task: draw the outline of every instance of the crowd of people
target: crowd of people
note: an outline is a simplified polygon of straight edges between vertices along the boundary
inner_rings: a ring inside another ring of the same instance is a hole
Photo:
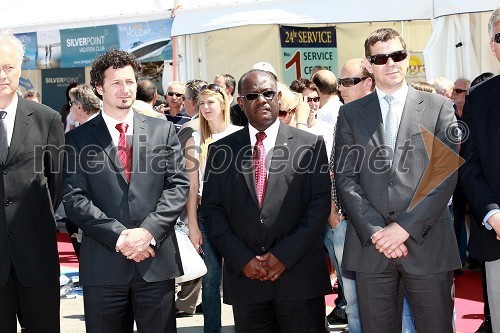
[[[500,78],[487,72],[474,79],[438,77],[429,83],[405,81],[410,59],[405,40],[394,29],[384,28],[372,32],[365,40],[363,57],[350,59],[342,65],[338,76],[318,65],[310,78],[298,78],[289,86],[280,81],[271,63],[258,62],[237,80],[229,74],[217,74],[212,83],[199,79],[169,82],[164,97],[159,94],[155,83],[141,78],[141,64],[132,54],[119,50],[111,50],[93,60],[89,84],[69,85],[66,94],[67,102],[61,114],[42,104],[40,94],[33,90],[20,97],[18,90],[24,49],[20,41],[8,33],[0,32],[0,199],[0,320],[3,332],[16,332],[16,314],[28,332],[60,333],[59,269],[54,213],[62,200],[68,229],[79,260],[87,333],[132,332],[134,321],[140,333],[176,332],[176,318],[203,312],[205,333],[221,333],[221,298],[232,306],[236,333],[275,332],[320,333],[336,327],[353,333],[454,332],[454,278],[465,267],[482,267],[485,318],[477,333],[500,332],[500,213],[500,190],[496,93],[499,89]],[[181,224],[188,228],[190,241],[204,259],[208,272],[201,278],[175,285],[174,279],[184,273],[174,229]],[[493,12],[488,23],[491,51],[500,63],[500,8]],[[333,291],[325,253],[336,271],[338,295],[333,311],[326,316],[325,296]],[[469,236],[466,229],[467,211],[471,211]]]

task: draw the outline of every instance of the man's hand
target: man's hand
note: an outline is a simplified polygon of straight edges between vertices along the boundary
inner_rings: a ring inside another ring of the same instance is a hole
[[[400,245],[395,249],[395,250],[388,255],[386,255],[387,258],[392,259],[400,258],[405,257],[408,255],[408,250],[405,244],[404,243]]]
[[[150,232],[146,228],[139,228],[129,229],[122,231],[116,245],[116,252],[120,251],[123,255],[132,260],[139,262],[135,259],[140,259],[144,260],[150,256],[154,257],[155,253],[150,245],[153,238]]]
[[[268,275],[268,271],[262,267],[260,261],[255,258],[251,258],[253,259],[244,267],[242,271],[245,276],[250,279],[255,279],[253,280],[259,279],[261,280]]]
[[[262,267],[268,271],[268,275],[261,279],[261,281],[271,280],[273,282],[277,280],[285,270],[286,268],[273,254],[269,252],[261,256],[256,256],[256,259],[259,260]]]
[[[373,243],[378,251],[383,254],[390,258],[391,253],[394,251],[410,237],[409,233],[405,230],[398,224],[395,221],[384,228],[374,233],[371,238]]]
[[[496,232],[496,236],[497,240],[500,240],[500,213],[495,213],[489,217],[487,221],[487,222],[493,229]]]

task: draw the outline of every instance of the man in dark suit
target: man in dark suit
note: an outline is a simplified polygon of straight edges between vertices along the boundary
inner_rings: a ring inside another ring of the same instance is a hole
[[[249,120],[247,127],[214,143],[209,151],[202,205],[202,215],[215,245],[224,258],[223,278],[224,302],[233,305],[236,332],[307,332],[316,333],[325,331],[325,308],[324,295],[332,292],[328,276],[321,233],[330,211],[329,177],[327,155],[321,138],[285,125],[278,120],[278,114],[281,95],[277,90],[276,77],[271,73],[260,70],[251,70],[241,77],[238,84],[238,102]]]
[[[0,199],[2,203],[0,210],[0,315],[1,331],[9,333],[16,332],[16,308],[20,307],[26,329],[30,332],[51,333],[60,332],[59,315],[59,262],[58,258],[55,220],[53,214],[60,201],[62,154],[58,153],[64,142],[60,116],[57,112],[44,105],[23,99],[17,95],[24,51],[22,43],[11,34],[0,33]]]
[[[447,128],[455,122],[451,101],[439,95],[420,92],[407,85],[405,78],[409,62],[409,55],[404,40],[395,30],[384,28],[374,32],[365,40],[366,68],[375,76],[376,92],[340,107],[335,140],[335,172],[336,186],[340,200],[350,219],[346,237],[343,261],[345,268],[356,272],[356,281],[363,332],[401,333],[402,280],[410,303],[418,332],[453,332],[453,270],[461,266],[449,211],[447,205],[456,183],[458,163],[457,144],[447,138]]]
[[[467,130],[462,146],[461,153],[466,162],[460,169],[460,182],[462,190],[468,201],[471,212],[475,219],[480,224],[480,228],[471,227],[471,231],[469,249],[471,257],[485,261],[487,287],[493,332],[500,332],[500,213],[500,173],[499,125],[500,117],[498,103],[498,93],[500,89],[500,77],[498,75],[472,88],[466,97],[463,115]],[[500,8],[497,8],[490,17],[488,27],[490,38],[490,47],[495,57],[500,63]]]
[[[174,278],[183,274],[174,228],[177,218],[186,202],[189,182],[184,170],[184,162],[174,127],[172,123],[133,112],[131,106],[136,97],[137,78],[140,74],[140,63],[129,53],[114,49],[102,55],[93,62],[91,73],[91,83],[103,99],[103,112],[67,134],[67,142],[63,179],[63,199],[67,215],[83,232],[80,267],[80,281],[84,287],[84,306],[87,332],[121,333],[124,329],[127,306],[130,298],[133,303],[134,315],[139,331],[155,333],[175,332]]]

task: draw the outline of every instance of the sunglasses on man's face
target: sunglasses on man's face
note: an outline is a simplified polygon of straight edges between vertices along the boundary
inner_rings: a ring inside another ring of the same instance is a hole
[[[277,93],[275,91],[269,90],[270,91],[265,91],[261,93],[249,93],[240,97],[244,98],[248,101],[250,101],[258,99],[259,96],[263,96],[265,100],[271,100],[275,97]]]
[[[452,92],[456,92],[454,93],[459,94],[467,92],[467,90],[456,88],[452,90],[454,91]]]
[[[498,33],[494,35],[494,40],[495,42],[500,44],[500,33]]]
[[[368,78],[366,77],[350,77],[348,78],[339,78],[338,80],[338,84],[339,86],[350,87],[355,85]]]
[[[399,62],[407,58],[408,54],[405,49],[400,51],[398,51],[388,54],[379,54],[375,55],[367,56],[368,61],[372,64],[379,65],[384,65],[388,62],[389,58],[393,60],[395,62]]]
[[[320,98],[318,97],[307,97],[307,101],[308,103],[313,102],[319,102]]]
[[[179,98],[180,97],[181,97],[185,94],[173,92],[167,92],[167,95],[171,97],[175,96],[174,95]]]

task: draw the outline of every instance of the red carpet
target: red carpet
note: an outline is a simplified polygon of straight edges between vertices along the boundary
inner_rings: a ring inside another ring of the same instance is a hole
[[[456,333],[474,333],[481,324],[483,319],[483,304],[481,278],[481,272],[464,271],[463,275],[456,277],[455,282],[455,306],[456,318],[455,322],[456,328]],[[325,297],[326,303],[329,307],[334,307],[334,301],[338,294],[332,294]]]
[[[78,261],[71,242],[70,238],[68,234],[64,232],[58,232],[57,235],[58,244],[59,258],[62,272],[69,269],[73,270],[78,269],[79,266]]]
[[[456,333],[474,333],[483,321],[483,305],[481,279],[481,272],[464,271],[463,275],[459,276],[455,279],[456,295],[455,300],[456,322]],[[57,234],[60,262],[62,271],[73,271],[78,270],[78,263],[69,235],[63,232]],[[334,301],[337,296],[336,294],[332,294],[325,297],[326,303],[329,307],[334,307]]]

